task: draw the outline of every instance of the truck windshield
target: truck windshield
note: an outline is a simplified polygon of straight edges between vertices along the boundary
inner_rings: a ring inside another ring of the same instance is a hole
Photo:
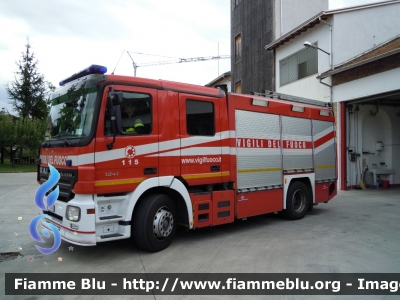
[[[77,84],[65,89],[61,89],[59,93],[55,92],[51,102],[51,108],[48,120],[46,134],[46,139],[53,140],[84,137],[88,136],[91,130],[94,111],[95,107],[97,92],[97,87],[87,88],[82,84],[79,88]]]

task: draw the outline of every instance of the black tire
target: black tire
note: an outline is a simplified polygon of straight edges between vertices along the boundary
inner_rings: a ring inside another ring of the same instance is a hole
[[[310,195],[309,190],[304,183],[300,182],[301,181],[296,181],[291,184],[288,190],[286,202],[286,208],[283,212],[285,217],[292,220],[297,220],[303,218],[306,214],[310,206],[311,201],[310,200]]]
[[[308,212],[312,212],[314,207],[314,204],[310,201],[308,208]]]
[[[176,231],[177,223],[177,216],[175,204],[173,200],[169,196],[161,194],[154,194],[148,196],[140,202],[134,212],[132,220],[132,227],[131,232],[137,247],[152,252],[158,252],[168,247],[172,241]]]

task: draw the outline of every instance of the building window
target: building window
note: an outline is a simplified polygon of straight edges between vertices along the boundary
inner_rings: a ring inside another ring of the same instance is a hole
[[[214,104],[211,102],[191,100],[186,100],[186,112],[187,134],[195,136],[215,136],[215,123]]]
[[[318,73],[318,50],[314,48],[306,48],[280,61],[280,85],[282,86],[300,79]],[[316,42],[313,44],[317,46]]]
[[[235,83],[235,93],[241,94],[242,92],[242,84],[240,80],[239,82]]]
[[[240,34],[235,37],[235,62],[237,62],[241,60],[242,46],[241,38],[241,34]]]

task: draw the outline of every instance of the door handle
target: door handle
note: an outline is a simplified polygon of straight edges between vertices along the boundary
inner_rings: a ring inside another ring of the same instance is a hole
[[[220,166],[211,166],[210,168],[211,172],[219,172],[220,170]]]
[[[144,175],[155,174],[157,174],[157,168],[144,168]]]

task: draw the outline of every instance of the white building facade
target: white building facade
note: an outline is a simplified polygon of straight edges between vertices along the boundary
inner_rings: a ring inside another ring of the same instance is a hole
[[[212,87],[216,87],[225,85],[226,86],[226,90],[227,92],[231,92],[231,71],[229,71],[222,74],[205,85],[205,86]]]
[[[288,94],[332,103],[337,117],[337,137],[338,178],[341,189],[359,186],[361,181],[374,186],[378,178],[393,186],[400,186],[400,17],[400,1],[395,0],[320,12],[264,48],[274,51],[275,63],[275,90],[280,93]],[[307,40],[314,48],[303,46]]]

